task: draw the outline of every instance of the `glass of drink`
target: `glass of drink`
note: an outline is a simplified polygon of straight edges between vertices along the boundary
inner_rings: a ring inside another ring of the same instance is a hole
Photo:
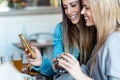
[[[18,71],[22,72],[23,59],[23,53],[18,52],[14,52],[16,53],[13,53],[13,64]]]
[[[59,64],[59,61],[57,59],[59,58],[60,59],[65,59],[61,57],[57,57],[56,60],[54,61],[53,62],[53,68],[56,73],[61,74],[68,72],[66,70],[57,64]]]

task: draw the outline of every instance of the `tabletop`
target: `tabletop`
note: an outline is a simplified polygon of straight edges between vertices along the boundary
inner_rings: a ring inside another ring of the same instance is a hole
[[[41,73],[34,70],[35,69],[30,69],[32,70],[28,72],[24,71],[25,69],[24,68],[28,68],[26,67],[30,64],[27,63],[25,64],[23,64],[23,70],[22,73],[29,75],[36,78],[35,80],[53,80],[52,77],[46,77],[46,76],[41,74]]]

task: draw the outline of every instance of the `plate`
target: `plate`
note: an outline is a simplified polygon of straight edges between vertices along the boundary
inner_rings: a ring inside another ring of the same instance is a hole
[[[36,80],[35,77],[33,77],[29,75],[25,74],[21,74],[22,77],[23,75],[24,80]]]

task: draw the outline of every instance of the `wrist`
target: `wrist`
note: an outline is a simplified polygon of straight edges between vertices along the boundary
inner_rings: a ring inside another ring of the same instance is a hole
[[[36,61],[38,61],[38,65],[36,66],[41,66],[43,62],[42,56],[39,60]]]
[[[82,72],[74,79],[77,80],[93,80],[93,79],[89,77],[85,74]]]

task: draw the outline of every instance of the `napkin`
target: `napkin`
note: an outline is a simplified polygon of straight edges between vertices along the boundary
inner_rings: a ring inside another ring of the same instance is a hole
[[[15,67],[10,63],[6,63],[8,62],[4,63],[1,67],[0,65],[0,80],[24,80],[24,78],[21,74],[21,73],[17,71]]]

